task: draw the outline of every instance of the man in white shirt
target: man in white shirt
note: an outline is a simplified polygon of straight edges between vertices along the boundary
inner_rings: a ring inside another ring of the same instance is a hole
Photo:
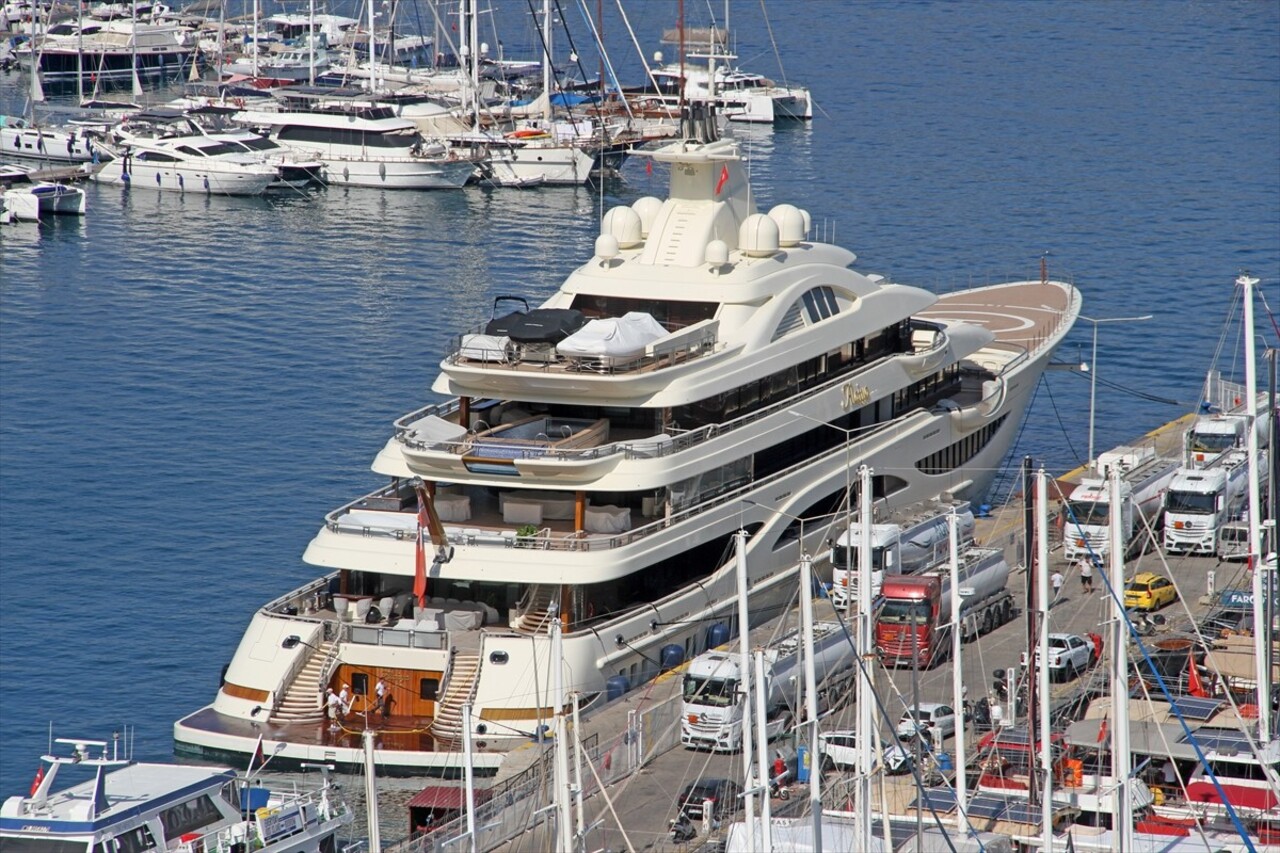
[[[340,717],[344,719],[350,712],[353,698],[348,684],[344,683],[337,697],[341,707]]]
[[[341,701],[331,688],[327,688],[325,696],[325,707],[327,716],[330,722],[330,730],[338,729],[338,721],[341,717],[342,711],[341,712],[342,705]]]

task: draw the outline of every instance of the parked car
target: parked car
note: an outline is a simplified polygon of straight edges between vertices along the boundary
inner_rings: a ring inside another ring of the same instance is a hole
[[[1094,653],[1094,644],[1088,639],[1079,635],[1063,633],[1050,633],[1047,638],[1048,648],[1048,667],[1052,679],[1065,681],[1082,673],[1091,663]],[[1024,651],[1020,664],[1026,665],[1027,656]],[[1038,665],[1040,659],[1039,650],[1036,650],[1036,660]]]
[[[908,707],[897,724],[896,732],[900,738],[910,738],[918,735],[930,737],[929,730],[938,728],[943,738],[954,734],[957,726],[957,715],[951,706],[940,703],[925,702],[918,705],[918,718],[915,707]]]
[[[718,820],[734,813],[740,805],[741,786],[732,780],[720,778],[709,778],[696,781],[685,787],[676,798],[677,811],[684,814],[691,820],[702,820],[704,801],[712,801],[712,818]]]
[[[820,733],[818,749],[821,757],[821,768],[826,769],[832,767],[840,769],[852,769],[857,767],[857,753],[855,735],[853,731],[846,730]],[[908,772],[910,768],[910,754],[897,744],[886,744],[883,748],[886,771],[891,774]]]
[[[1124,593],[1124,607],[1152,611],[1178,600],[1178,594],[1172,582],[1166,577],[1150,572],[1143,572],[1135,576],[1126,586]]]

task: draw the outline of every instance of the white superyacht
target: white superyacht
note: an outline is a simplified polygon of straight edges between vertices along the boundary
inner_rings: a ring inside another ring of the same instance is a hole
[[[540,307],[496,316],[452,341],[432,390],[451,399],[405,414],[372,466],[389,484],[330,513],[303,558],[328,573],[255,612],[213,703],[174,724],[177,751],[206,759],[245,760],[261,731],[281,764],[314,760],[359,765],[361,728],[378,727],[382,773],[456,775],[461,767],[462,705],[472,705],[471,730],[483,744],[472,763],[480,774],[496,772],[506,750],[534,735],[571,692],[602,700],[726,640],[736,629],[732,533],[747,529],[752,619],[770,620],[794,597],[800,549],[816,554],[857,495],[856,466],[871,465],[877,504],[892,507],[939,495],[981,497],[1010,446],[1042,372],[1081,309],[1076,288],[1044,277],[938,295],[852,270],[853,252],[809,238],[810,215],[788,204],[760,214],[736,144],[685,140],[651,153],[672,174],[668,200],[646,197],[606,213],[591,257]],[[549,626],[555,620],[563,627],[564,695],[552,696]]]

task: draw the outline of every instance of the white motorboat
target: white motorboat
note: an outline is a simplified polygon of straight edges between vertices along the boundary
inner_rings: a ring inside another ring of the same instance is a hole
[[[473,705],[471,728],[488,746],[474,758],[477,773],[493,773],[506,748],[530,735],[566,700],[551,694],[549,623],[562,623],[566,690],[598,698],[649,680],[663,662],[699,654],[737,628],[731,535],[746,528],[752,620],[768,621],[793,597],[800,554],[822,552],[857,492],[853,463],[871,465],[876,503],[895,507],[949,492],[960,498],[979,498],[992,483],[1050,356],[1079,314],[1082,297],[1072,285],[1045,278],[985,286],[939,295],[852,270],[853,252],[811,238],[809,214],[788,204],[760,213],[736,144],[681,141],[650,154],[672,174],[669,199],[646,197],[607,212],[592,256],[539,308],[496,317],[452,339],[432,390],[451,399],[404,414],[372,466],[389,484],[330,513],[303,558],[327,573],[262,607],[253,617],[212,704],[175,723],[176,750],[195,757],[244,760],[264,719],[282,733],[281,762],[323,752],[343,767],[360,764],[358,732],[317,725],[324,688],[351,685],[356,722],[380,727],[384,773],[448,773],[458,768],[463,702]],[[372,686],[380,677],[393,686],[394,711],[388,718],[358,716],[374,708]]]
[[[15,158],[62,164],[76,164],[93,162],[96,151],[89,136],[74,127],[66,128],[43,126],[18,117],[0,115],[0,156],[6,159]]]
[[[332,853],[340,849],[337,835],[354,817],[327,782],[315,790],[263,787],[260,779],[246,779],[227,768],[138,762],[120,758],[117,750],[108,758],[108,744],[102,741],[56,739],[70,754],[45,756],[29,796],[11,795],[0,808],[0,848],[9,851],[73,851],[87,853],[94,850],[255,851],[262,853]],[[82,780],[54,792],[53,786],[64,775],[78,774]]]
[[[39,221],[50,216],[70,215],[83,216],[86,212],[86,199],[84,191],[80,188],[57,182],[40,181],[35,183],[14,185],[3,192],[6,209],[10,211],[13,219],[24,221]]]
[[[349,106],[303,111],[287,109],[279,112],[249,110],[239,113],[235,120],[252,127],[264,129],[273,141],[324,163],[326,184],[393,189],[449,189],[463,187],[475,174],[476,162],[472,159],[450,154],[443,145],[425,142],[412,121],[396,117],[390,108]]]
[[[683,100],[709,100],[715,103],[718,114],[731,121],[758,123],[773,123],[779,121],[812,119],[812,102],[809,90],[805,86],[781,85],[762,75],[722,66],[710,70],[702,65],[686,64],[683,68],[676,64],[664,64],[650,71],[657,84],[657,92],[632,94],[643,100],[646,94],[673,108],[678,106],[683,88]]]

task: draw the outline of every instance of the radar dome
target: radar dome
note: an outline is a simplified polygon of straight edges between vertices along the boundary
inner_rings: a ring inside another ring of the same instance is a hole
[[[652,196],[646,196],[638,199],[630,206],[639,215],[641,223],[641,236],[647,239],[656,218],[662,207],[662,200]]]
[[[643,243],[641,216],[629,206],[617,206],[607,211],[602,221],[601,233],[612,236],[616,239],[618,247],[622,249],[635,248]]]
[[[781,204],[774,207],[769,211],[768,216],[777,224],[779,232],[779,245],[783,247],[792,247],[798,245],[804,238],[807,232],[804,215],[801,210],[790,204]]]
[[[748,257],[767,257],[777,252],[779,248],[779,227],[768,215],[756,213],[749,216],[743,221],[739,231],[739,249]]]
[[[705,248],[705,262],[713,267],[720,267],[728,263],[729,253],[729,247],[723,240],[713,240],[708,242]]]
[[[616,257],[619,253],[619,244],[617,239],[611,234],[602,234],[596,238],[595,245],[595,255],[606,262]]]

